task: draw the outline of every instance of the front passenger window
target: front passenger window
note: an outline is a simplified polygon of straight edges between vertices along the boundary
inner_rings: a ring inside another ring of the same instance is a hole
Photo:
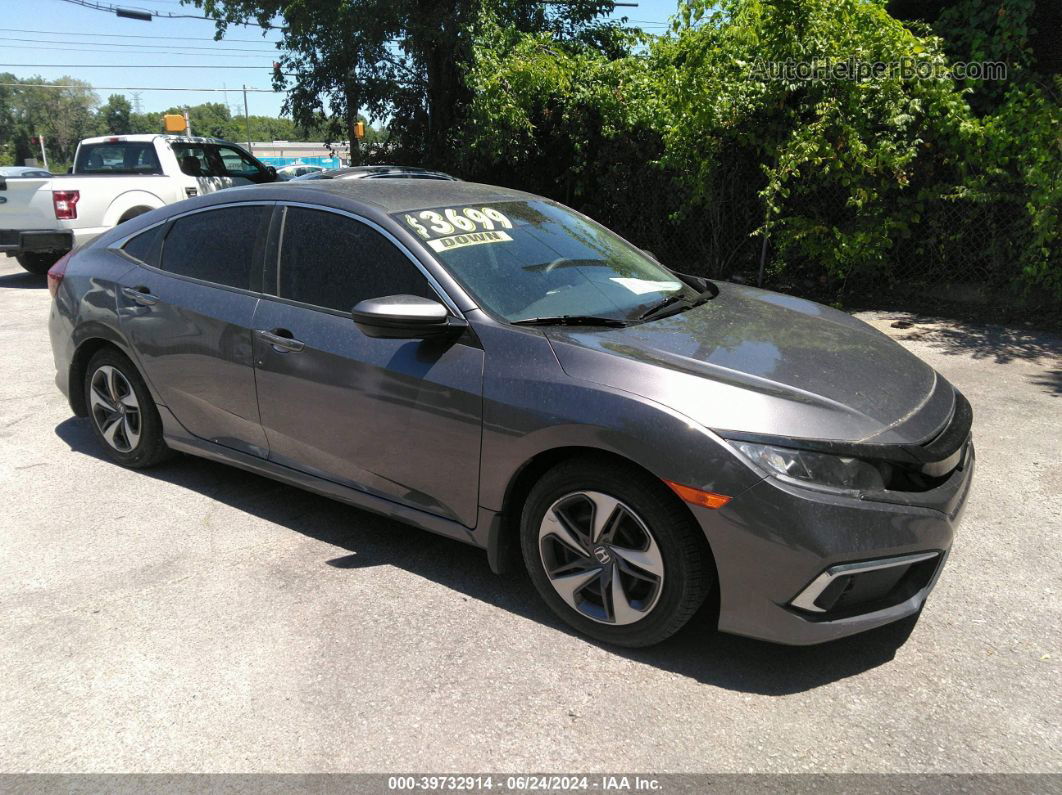
[[[331,212],[289,207],[284,221],[283,241],[277,276],[277,296],[324,308],[346,312],[363,299],[402,294],[410,294],[438,301],[438,296],[415,265],[387,238],[364,223]]]

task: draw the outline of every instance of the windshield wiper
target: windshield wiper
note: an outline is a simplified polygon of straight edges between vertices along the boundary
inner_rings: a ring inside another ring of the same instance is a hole
[[[665,298],[650,308],[639,317],[638,321],[649,321],[690,309],[700,305],[715,297],[718,293],[718,289],[713,284],[692,298],[680,295],[672,295]]]
[[[545,326],[549,325],[570,326],[590,326],[623,327],[627,325],[626,321],[612,318],[578,315],[564,315],[562,316],[548,316],[528,318],[512,321],[510,325],[531,326]]]
[[[638,320],[642,321],[649,320],[659,317],[661,312],[671,307],[680,302],[685,302],[690,299],[680,294],[674,294],[663,299],[659,302],[651,307],[639,316]]]

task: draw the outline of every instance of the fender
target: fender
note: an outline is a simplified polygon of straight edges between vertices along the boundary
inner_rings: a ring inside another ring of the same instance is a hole
[[[480,505],[494,511],[505,511],[512,483],[534,458],[557,449],[572,448],[601,451],[622,457],[657,477],[708,491],[719,491],[718,481],[738,485],[742,492],[763,478],[743,463],[715,433],[670,408],[626,392],[570,379],[552,383],[551,388],[531,395],[536,405],[512,412],[518,398],[516,390],[487,405],[507,405],[506,416],[484,416],[483,459],[494,462],[481,476]],[[613,422],[611,418],[637,419],[629,422]],[[659,439],[671,439],[668,445],[659,444]],[[564,416],[563,425],[556,421]]]
[[[113,199],[104,215],[102,225],[106,227],[113,227],[117,225],[125,212],[136,207],[145,207],[151,209],[157,209],[168,204],[165,200],[150,192],[137,189],[123,192]]]
[[[536,395],[536,409],[553,418],[536,427],[532,411],[517,415],[517,422],[508,425],[502,417],[485,417],[482,458],[495,462],[482,473],[480,514],[473,535],[477,543],[486,547],[491,570],[500,574],[513,568],[518,546],[517,529],[522,507],[521,500],[534,480],[561,457],[598,452],[624,459],[658,478],[709,491],[718,491],[714,481],[723,479],[731,485],[727,496],[738,497],[763,478],[743,464],[713,432],[665,406],[624,392],[572,380],[554,384],[548,392]],[[549,425],[568,407],[567,424]],[[607,422],[612,417],[640,418],[629,423]],[[672,440],[668,447],[654,442],[653,437]],[[592,387],[593,399],[580,393]],[[554,403],[548,394],[557,395]]]

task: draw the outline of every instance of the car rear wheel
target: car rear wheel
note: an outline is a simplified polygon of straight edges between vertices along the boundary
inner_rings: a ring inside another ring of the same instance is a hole
[[[42,275],[46,274],[50,267],[61,258],[62,252],[26,252],[15,256],[18,263],[27,271],[36,275]]]
[[[589,458],[569,461],[548,472],[531,491],[522,516],[521,543],[526,566],[538,592],[557,615],[579,631],[604,642],[627,647],[648,646],[666,639],[686,624],[705,600],[714,578],[714,566],[700,530],[684,507],[664,485],[634,467],[618,462]]]
[[[87,409],[94,433],[110,458],[125,467],[142,468],[154,465],[168,456],[169,451],[163,439],[161,420],[147,387],[130,360],[117,350],[106,348],[94,354],[86,370],[84,390]]]

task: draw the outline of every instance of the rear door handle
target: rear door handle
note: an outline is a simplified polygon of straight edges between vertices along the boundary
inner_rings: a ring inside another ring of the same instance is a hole
[[[297,352],[303,350],[304,346],[303,342],[293,338],[290,331],[283,329],[275,329],[271,331],[263,330],[258,330],[257,334],[276,349],[291,352]]]
[[[155,305],[161,300],[156,296],[150,293],[147,287],[143,286],[139,286],[135,288],[124,287],[120,290],[125,297],[141,305],[146,306]]]

